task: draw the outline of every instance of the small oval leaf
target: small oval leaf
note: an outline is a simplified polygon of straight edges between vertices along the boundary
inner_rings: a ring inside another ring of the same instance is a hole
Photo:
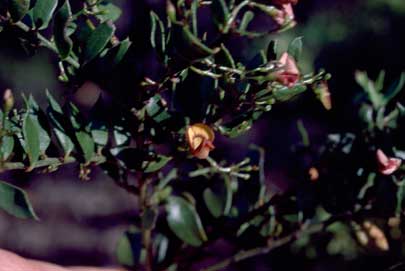
[[[38,160],[40,153],[40,143],[38,126],[35,121],[31,114],[26,113],[23,123],[23,131],[24,143],[25,151],[27,152],[30,163],[32,167]]]
[[[86,42],[83,52],[83,62],[86,63],[90,61],[96,57],[105,47],[113,35],[115,30],[115,26],[107,22],[103,22],[105,23],[100,24],[90,35],[87,41]]]
[[[131,267],[136,265],[139,261],[141,257],[142,244],[142,240],[141,233],[136,229],[134,228],[127,231],[120,239],[117,246],[116,253],[118,261],[121,265]]]
[[[207,241],[207,237],[201,222],[200,218],[192,204],[180,197],[173,196],[170,197],[166,206],[168,224],[170,228],[176,235],[179,238],[186,243],[193,246],[197,247],[203,244],[203,242]]]

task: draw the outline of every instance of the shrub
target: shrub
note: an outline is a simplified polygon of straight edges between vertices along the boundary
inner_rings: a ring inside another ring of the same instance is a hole
[[[403,77],[384,93],[384,72],[374,83],[361,71],[355,77],[365,92],[360,108],[361,125],[358,130],[340,134],[330,134],[322,147],[311,145],[303,123],[298,123],[303,143],[294,147],[297,158],[308,155],[311,160],[296,170],[303,184],[285,193],[275,194],[266,184],[264,162],[265,150],[253,145],[251,155],[239,162],[227,162],[215,155],[216,137],[235,138],[248,131],[264,113],[310,89],[328,111],[332,106],[327,81],[330,76],[323,71],[303,75],[298,66],[302,44],[301,37],[294,39],[287,48],[277,48],[277,34],[295,26],[292,1],[168,1],[149,14],[147,25],[151,32],[147,41],[132,36],[121,38],[116,32],[115,22],[122,11],[110,1],[91,0],[74,3],[52,0],[7,0],[0,4],[0,28],[7,37],[24,41],[28,51],[35,52],[36,47],[46,47],[58,56],[59,80],[72,90],[74,99],[59,104],[47,90],[48,108],[42,109],[32,96],[24,97],[24,108],[14,108],[13,95],[9,89],[4,93],[0,138],[0,169],[51,172],[68,163],[78,163],[80,179],[89,180],[92,168],[99,166],[120,186],[139,198],[139,218],[120,240],[117,249],[118,259],[125,267],[136,268],[142,266],[146,270],[189,270],[198,266],[206,270],[220,270],[249,258],[270,253],[287,246],[297,253],[304,251],[321,251],[353,257],[361,246],[372,253],[388,250],[390,241],[383,230],[388,225],[398,228],[403,214],[403,170],[400,159],[404,158],[401,123],[405,108],[399,103],[394,104],[394,99],[403,86]],[[24,191],[2,181],[0,205],[4,210],[21,218],[37,218]],[[208,249],[216,246],[219,240],[231,245],[235,255],[208,266],[201,262],[209,257]],[[152,66],[142,61],[141,55],[152,48]],[[386,195],[378,191],[391,190],[391,202],[386,204]],[[83,109],[83,96],[91,110]],[[257,55],[250,58],[243,55],[246,51]],[[148,73],[149,66],[156,67]]]

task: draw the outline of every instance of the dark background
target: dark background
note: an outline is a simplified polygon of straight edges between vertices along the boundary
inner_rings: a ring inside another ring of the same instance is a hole
[[[396,78],[405,68],[405,42],[404,38],[405,14],[405,0],[303,0],[295,7],[298,26],[280,37],[279,51],[283,51],[295,36],[304,36],[304,56],[299,64],[303,71],[324,68],[333,75],[330,85],[333,99],[333,110],[328,112],[317,102],[312,94],[305,94],[290,103],[279,106],[259,120],[251,131],[237,139],[231,140],[219,139],[224,144],[218,144],[217,154],[225,153],[234,160],[240,160],[245,155],[251,142],[267,148],[267,176],[270,186],[274,191],[283,191],[301,181],[290,177],[289,172],[294,155],[290,150],[299,140],[296,123],[300,118],[308,129],[312,143],[320,144],[329,132],[350,131],[356,128],[356,96],[360,91],[353,78],[355,70],[365,70],[374,78],[382,68],[387,71],[387,83]],[[0,213],[0,247],[14,251],[28,257],[69,265],[107,265],[116,263],[114,252],[116,242],[136,214],[136,199],[114,185],[113,181],[98,171],[93,172],[90,181],[79,181],[76,174],[77,168],[68,166],[55,173],[44,175],[39,174],[9,173],[0,175],[1,180],[12,182],[26,189],[41,220],[37,222],[20,220]],[[21,105],[20,93],[31,94],[44,106],[44,90],[48,89],[56,96],[62,98],[69,90],[57,81],[57,61],[54,55],[45,49],[39,49],[35,55],[28,54],[14,41],[0,34],[0,92],[10,87]],[[162,0],[121,0],[112,1],[123,8],[123,14],[117,25],[118,37],[136,37],[133,41],[139,57],[143,62],[138,65],[154,74],[155,65],[147,60],[151,52],[144,44],[149,38],[149,30],[145,22],[148,18],[148,10],[161,7]],[[304,267],[313,270],[344,270],[348,267],[324,260]],[[262,264],[267,259],[256,260],[258,266],[256,270],[269,270]],[[137,78],[136,71],[127,71]],[[375,270],[383,270],[378,263]]]

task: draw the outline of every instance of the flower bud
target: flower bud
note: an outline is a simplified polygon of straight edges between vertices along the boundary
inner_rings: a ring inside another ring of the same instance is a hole
[[[275,72],[275,77],[277,81],[284,85],[288,87],[292,87],[293,86],[298,82],[300,75],[300,73],[296,63],[293,57],[291,57],[286,51],[281,57],[278,62],[282,65],[281,69]]]
[[[363,223],[357,231],[356,229],[355,235],[360,245],[366,248],[376,251],[385,251],[389,250],[389,244],[387,239],[384,233],[378,226],[373,223],[369,221],[364,221]]]
[[[315,92],[318,98],[321,102],[323,106],[326,110],[331,110],[332,108],[332,104],[331,93],[330,93],[328,85],[326,81],[319,83],[316,87]]]
[[[213,143],[215,136],[213,131],[210,127],[206,125],[201,123],[197,123],[187,127],[186,134],[186,139],[189,145],[191,153],[196,157],[200,159],[205,159],[209,156],[209,152],[215,148]]]
[[[282,4],[280,9],[275,10],[277,11],[273,17],[273,18],[277,23],[278,25],[283,26],[288,22],[291,22],[295,17],[293,9],[291,4]]]
[[[5,112],[10,112],[14,105],[14,97],[12,91],[10,89],[6,89],[3,95],[3,108]]]
[[[376,153],[376,156],[378,167],[379,172],[384,175],[390,175],[394,172],[401,166],[402,162],[402,160],[398,158],[387,157],[385,153],[380,149],[378,149]]]
[[[318,169],[314,167],[311,167],[308,171],[308,173],[309,177],[312,182],[317,182],[319,179],[319,174],[320,176]]]

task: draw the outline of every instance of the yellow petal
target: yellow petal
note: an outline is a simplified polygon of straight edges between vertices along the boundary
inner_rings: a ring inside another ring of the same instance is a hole
[[[195,150],[200,147],[202,143],[206,140],[213,142],[215,136],[213,131],[210,127],[206,125],[201,123],[197,123],[187,127],[186,134],[186,138],[192,150]]]

